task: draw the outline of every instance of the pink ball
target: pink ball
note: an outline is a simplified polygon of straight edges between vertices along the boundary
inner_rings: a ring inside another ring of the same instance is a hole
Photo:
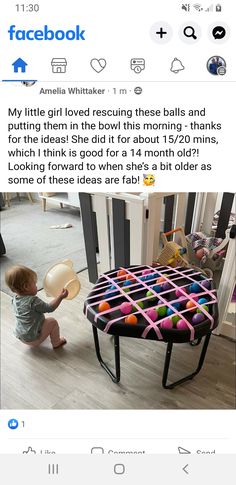
[[[184,296],[180,296],[178,299],[178,300],[182,305],[186,305],[186,304],[188,300],[188,298]]]
[[[152,272],[151,269],[146,269],[142,271],[142,275],[144,275],[142,276],[150,274]]]
[[[168,318],[166,319],[160,323],[160,327],[163,329],[172,329],[173,327],[173,323],[171,319]]]
[[[188,329],[188,326],[186,322],[183,319],[179,320],[176,324],[176,328],[179,330],[184,330]]]
[[[158,315],[156,311],[157,310],[151,309],[149,309],[146,313],[149,318],[153,321],[156,321],[158,317]]]
[[[123,302],[120,306],[120,310],[122,313],[126,315],[131,313],[132,311],[132,304],[128,302]]]
[[[199,300],[198,299],[198,295],[196,293],[192,293],[188,295],[195,301]]]
[[[175,291],[176,297],[182,297],[183,295],[183,293],[181,289],[178,289]]]

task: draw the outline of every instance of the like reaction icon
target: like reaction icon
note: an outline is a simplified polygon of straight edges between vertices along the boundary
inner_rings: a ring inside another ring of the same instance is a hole
[[[18,428],[19,424],[17,420],[16,419],[12,419],[8,421],[8,425],[9,429],[10,429],[14,430]]]

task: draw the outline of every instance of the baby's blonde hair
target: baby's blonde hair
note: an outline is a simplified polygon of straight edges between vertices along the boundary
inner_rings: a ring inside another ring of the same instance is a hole
[[[31,269],[24,266],[14,266],[12,267],[8,270],[7,271],[5,275],[5,279],[6,283],[11,290],[15,293],[20,293],[24,292],[26,287],[30,282],[33,279],[37,278],[37,274],[32,270]]]

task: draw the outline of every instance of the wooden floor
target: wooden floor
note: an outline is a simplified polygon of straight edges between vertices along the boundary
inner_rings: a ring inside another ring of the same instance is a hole
[[[119,385],[113,383],[98,363],[95,354],[91,326],[83,314],[83,302],[92,285],[88,283],[87,273],[80,273],[82,291],[74,301],[64,301],[54,314],[61,326],[62,334],[68,339],[68,345],[57,351],[52,350],[48,341],[37,349],[30,349],[15,338],[13,334],[14,322],[11,306],[11,298],[2,292],[1,317],[1,341],[2,377],[1,408],[6,409],[231,409],[235,407],[235,343],[221,337],[212,336],[204,368],[195,379],[173,390],[164,390],[161,385],[165,347],[164,343],[121,338],[121,381]],[[172,368],[171,378],[175,379],[194,369],[199,353],[199,347],[193,348],[188,344],[176,345]],[[101,334],[103,355],[109,364],[113,364],[113,349],[111,337]],[[38,296],[46,298],[42,290]]]

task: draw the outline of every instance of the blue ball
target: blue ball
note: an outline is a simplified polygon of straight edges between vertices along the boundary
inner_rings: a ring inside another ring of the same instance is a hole
[[[167,316],[169,316],[173,314],[175,312],[170,308],[168,308],[167,311]]]
[[[155,275],[153,274],[149,274],[147,275],[146,275],[145,279],[146,277],[146,281],[154,279]]]
[[[151,288],[157,293],[160,293],[161,291],[161,286],[157,285],[155,285]]]
[[[198,301],[199,304],[202,305],[208,302],[208,299],[204,298],[200,298]]]
[[[140,279],[138,280],[142,281],[146,281],[146,276],[142,276],[138,278]]]
[[[182,305],[178,302],[174,302],[173,304],[172,302],[172,306],[177,310],[180,310],[181,306]]]
[[[123,285],[124,286],[128,286],[132,285],[132,281],[128,280],[126,280]]]
[[[200,284],[194,283],[190,286],[190,291],[193,293],[199,293],[201,291],[201,287],[198,285]]]
[[[107,289],[105,293],[107,297],[108,298],[112,298],[110,297],[116,296],[120,293],[119,292],[116,287],[117,286],[114,285],[110,286],[108,290]],[[115,291],[110,291],[112,290],[117,290]]]

